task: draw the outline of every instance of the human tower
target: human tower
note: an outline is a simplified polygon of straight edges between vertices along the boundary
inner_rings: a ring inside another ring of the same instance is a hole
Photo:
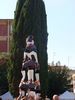
[[[24,96],[28,96],[34,94],[40,94],[40,86],[39,73],[39,69],[40,69],[38,61],[37,53],[37,49],[34,42],[34,37],[31,35],[29,35],[26,39],[26,47],[25,48],[23,61],[21,70],[22,78],[19,85],[19,94],[20,94],[18,98],[19,100]],[[27,76],[27,80],[25,80],[26,78],[26,74]]]

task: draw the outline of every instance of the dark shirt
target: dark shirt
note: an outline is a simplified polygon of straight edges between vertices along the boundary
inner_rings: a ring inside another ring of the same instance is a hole
[[[27,62],[26,60],[22,66],[22,70],[29,69],[37,69],[35,68],[39,67],[37,63],[36,62],[32,60],[28,60]]]

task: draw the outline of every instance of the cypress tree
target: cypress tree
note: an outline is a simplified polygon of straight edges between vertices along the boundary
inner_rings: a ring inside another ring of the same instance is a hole
[[[14,12],[15,14],[14,18],[15,17],[14,19],[16,19],[15,22],[15,26],[16,28],[17,24],[20,14],[22,7],[25,1],[26,0],[18,0],[16,6],[16,11]]]
[[[35,44],[37,48],[37,53],[40,66],[40,77],[41,89],[41,93],[43,97],[46,95],[47,85],[48,84],[47,81],[48,72],[47,55],[47,37],[48,35],[47,30],[47,26],[46,15],[45,6],[43,0],[25,0],[25,1],[21,8],[21,9],[19,13],[18,20],[17,22],[17,17],[15,17],[14,21],[14,25],[13,42],[12,55],[14,59],[12,60],[13,64],[13,66],[12,70],[14,70],[13,76],[12,77],[14,78],[13,85],[14,83],[13,87],[15,87],[12,89],[17,89],[20,79],[21,75],[20,76],[21,72],[20,74],[21,67],[23,56],[23,51],[24,53],[23,47],[24,49],[26,45],[25,43],[26,37],[29,35],[33,35],[34,37]]]

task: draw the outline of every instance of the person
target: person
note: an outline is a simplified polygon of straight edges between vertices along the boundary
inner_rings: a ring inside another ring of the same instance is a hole
[[[39,81],[35,81],[35,88],[34,88],[36,93],[39,94],[40,94],[40,82]]]
[[[20,82],[19,89],[19,95],[17,100],[19,100],[25,96],[28,89],[29,88],[28,83],[22,82],[21,84]]]
[[[20,88],[19,89],[19,95],[17,99],[17,100],[21,100],[25,95],[25,91]]]
[[[35,100],[36,98],[36,93],[33,91],[30,90],[32,89],[28,89],[26,94],[27,100]]]
[[[35,84],[34,83],[31,78],[29,85],[28,83],[28,86],[31,91],[34,91]]]

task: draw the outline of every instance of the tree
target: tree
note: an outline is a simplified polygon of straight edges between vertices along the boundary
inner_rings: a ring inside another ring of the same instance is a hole
[[[69,82],[70,84],[69,76],[69,72],[68,74],[69,70],[66,66],[56,66],[52,67],[54,66],[49,66],[49,71],[48,75],[49,79],[48,92],[48,94],[51,98],[54,94],[58,94],[58,95],[64,92],[64,91],[69,89]]]
[[[47,85],[48,84],[47,81],[48,72],[47,57],[47,37],[48,35],[47,30],[47,26],[46,15],[45,6],[43,0],[25,0],[25,1],[22,6],[21,4],[21,9],[18,16],[16,15],[18,14],[17,9],[15,12],[14,27],[13,31],[14,29],[13,38],[13,46],[11,55],[12,61],[11,59],[12,63],[11,71],[12,73],[12,78],[10,78],[11,80],[10,79],[10,84],[12,84],[14,91],[15,94],[17,92],[14,90],[18,90],[17,88],[21,77],[20,73],[21,67],[23,56],[24,49],[26,45],[25,42],[27,36],[29,35],[33,35],[34,37],[35,44],[37,48],[38,60],[39,60],[40,68],[40,74],[41,90],[42,96],[44,97],[46,93]],[[18,21],[17,20],[17,16],[18,17]],[[18,8],[19,10],[19,7]]]
[[[0,58],[0,95],[1,95],[7,92],[8,90],[8,85],[7,72],[7,60],[4,56],[3,58]]]
[[[15,28],[17,25],[18,21],[22,7],[25,1],[26,0],[18,0],[17,4],[16,5],[16,12],[14,12],[15,14],[15,20],[16,18],[15,23]]]

